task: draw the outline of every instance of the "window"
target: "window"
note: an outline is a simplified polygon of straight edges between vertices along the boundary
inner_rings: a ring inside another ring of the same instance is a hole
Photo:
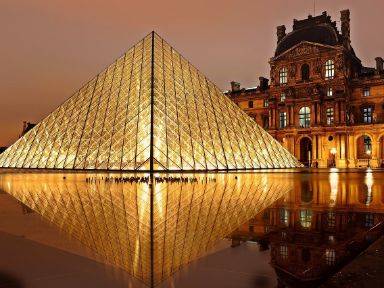
[[[287,123],[287,113],[285,112],[280,112],[280,128],[285,128]]]
[[[253,101],[251,100],[249,101],[248,102],[248,108],[253,108]]]
[[[310,126],[310,108],[308,107],[302,107],[299,112],[299,124],[300,128],[309,128]]]
[[[364,87],[363,90],[363,96],[370,96],[370,88],[368,87]]]
[[[300,223],[302,227],[307,228],[311,227],[312,217],[312,211],[307,209],[300,211]]]
[[[287,84],[288,80],[288,75],[287,68],[283,67],[279,72],[279,78],[280,84]]]
[[[336,225],[336,216],[335,212],[331,211],[330,210],[327,214],[327,223],[329,228],[334,228]]]
[[[330,87],[328,88],[327,89],[327,96],[329,97],[333,96],[333,91],[331,87]]]
[[[370,214],[365,214],[365,219],[364,226],[368,228],[371,227],[373,227],[374,223],[374,219],[373,214],[369,213]]]
[[[269,105],[269,100],[268,99],[264,99],[264,107],[268,107]]]
[[[269,117],[267,116],[263,116],[263,127],[264,129],[268,129],[269,127]]]
[[[334,78],[335,70],[334,61],[332,60],[327,60],[325,64],[325,79],[332,79]]]
[[[308,80],[309,80],[310,76],[310,68],[308,64],[303,64],[301,67],[301,73],[302,79],[303,81]]]
[[[280,246],[280,257],[284,260],[288,259],[288,249],[287,245],[283,244],[281,245]]]
[[[280,94],[280,102],[285,102],[286,96],[286,95],[284,92]]]
[[[370,137],[365,135],[363,139],[364,147],[364,152],[366,155],[367,151],[372,151],[371,147],[372,148],[371,138]]]
[[[336,260],[335,250],[333,249],[326,249],[325,256],[325,260],[327,265],[331,266],[335,264]]]
[[[327,108],[326,113],[327,125],[333,125],[334,121],[334,109],[332,108]]]
[[[364,107],[363,110],[363,119],[364,123],[372,123],[372,107]]]
[[[286,208],[282,208],[281,210],[280,208],[280,222],[283,224],[288,225],[288,210]]]

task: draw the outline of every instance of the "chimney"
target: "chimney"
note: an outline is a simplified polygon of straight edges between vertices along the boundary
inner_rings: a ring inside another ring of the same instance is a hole
[[[282,26],[277,26],[277,40],[278,38],[277,43],[279,43],[286,35],[286,29],[285,25],[280,25]]]
[[[268,89],[269,86],[268,85],[269,79],[268,79],[264,77],[259,77],[259,82],[260,80],[259,84],[260,82],[259,86],[261,90],[265,90]]]
[[[344,43],[347,44],[347,45],[349,49],[350,41],[350,12],[347,8],[347,10],[343,10],[339,13],[341,13],[341,29],[342,35],[344,39]]]
[[[376,74],[381,74],[379,73],[383,71],[383,65],[384,61],[382,57],[377,57],[375,58],[376,64]]]
[[[232,92],[240,91],[240,83],[233,81],[231,81],[231,88]]]

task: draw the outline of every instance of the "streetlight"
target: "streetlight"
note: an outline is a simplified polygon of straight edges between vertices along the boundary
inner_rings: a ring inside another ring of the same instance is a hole
[[[336,167],[335,156],[337,152],[336,148],[334,146],[332,149],[331,147],[330,153],[331,153],[333,157],[332,158],[332,167]]]
[[[366,153],[368,157],[368,168],[370,168],[370,160],[371,150],[368,149],[366,152]]]

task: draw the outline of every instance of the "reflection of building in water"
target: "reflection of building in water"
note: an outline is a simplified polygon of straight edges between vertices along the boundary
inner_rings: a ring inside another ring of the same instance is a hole
[[[296,287],[313,282],[321,282],[334,273],[343,265],[363,250],[384,231],[384,188],[382,184],[375,184],[370,173],[366,173],[365,182],[355,179],[353,174],[349,175],[348,181],[346,181],[346,174],[331,173],[330,177],[321,181],[315,181],[304,177],[303,182],[297,185],[294,191],[290,192],[285,198],[279,200],[260,215],[247,223],[233,233],[232,237],[236,240],[255,240],[261,243],[261,247],[265,249],[269,246],[271,250],[271,263],[275,269],[282,287],[286,284]]]
[[[246,174],[242,175],[217,173],[213,175],[199,174],[190,177],[186,174],[181,175],[197,181],[178,183],[154,181],[145,182],[137,181],[122,183],[109,180],[115,176],[119,178],[120,174],[13,174],[0,174],[0,188],[13,196],[42,216],[82,242],[100,255],[105,262],[122,268],[151,287],[167,278],[184,265],[202,256],[236,228],[273,203],[292,188],[289,175],[277,174]],[[98,179],[91,183],[87,180],[89,176]],[[206,181],[214,177],[216,181]],[[173,174],[167,174],[168,179]]]
[[[234,102],[266,129],[294,155],[306,165],[325,167],[355,167],[371,165],[377,167],[384,163],[384,77],[383,58],[376,57],[376,68],[364,67],[351,45],[350,30],[350,10],[341,11],[340,27],[325,13],[314,17],[310,16],[306,19],[293,21],[293,30],[286,34],[286,26],[277,26],[277,45],[274,57],[270,58],[270,85],[267,78],[260,77],[260,86],[242,90],[239,83],[232,82],[232,87],[228,94]]]

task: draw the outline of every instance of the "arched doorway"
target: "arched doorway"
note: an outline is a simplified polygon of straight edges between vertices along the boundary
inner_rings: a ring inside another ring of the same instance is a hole
[[[309,167],[311,166],[312,156],[312,143],[311,139],[307,137],[303,137],[300,141],[300,160],[305,166]]]
[[[372,157],[372,142],[371,138],[367,135],[361,135],[357,140],[356,145],[356,149],[357,167],[369,167],[370,165],[370,160]]]

